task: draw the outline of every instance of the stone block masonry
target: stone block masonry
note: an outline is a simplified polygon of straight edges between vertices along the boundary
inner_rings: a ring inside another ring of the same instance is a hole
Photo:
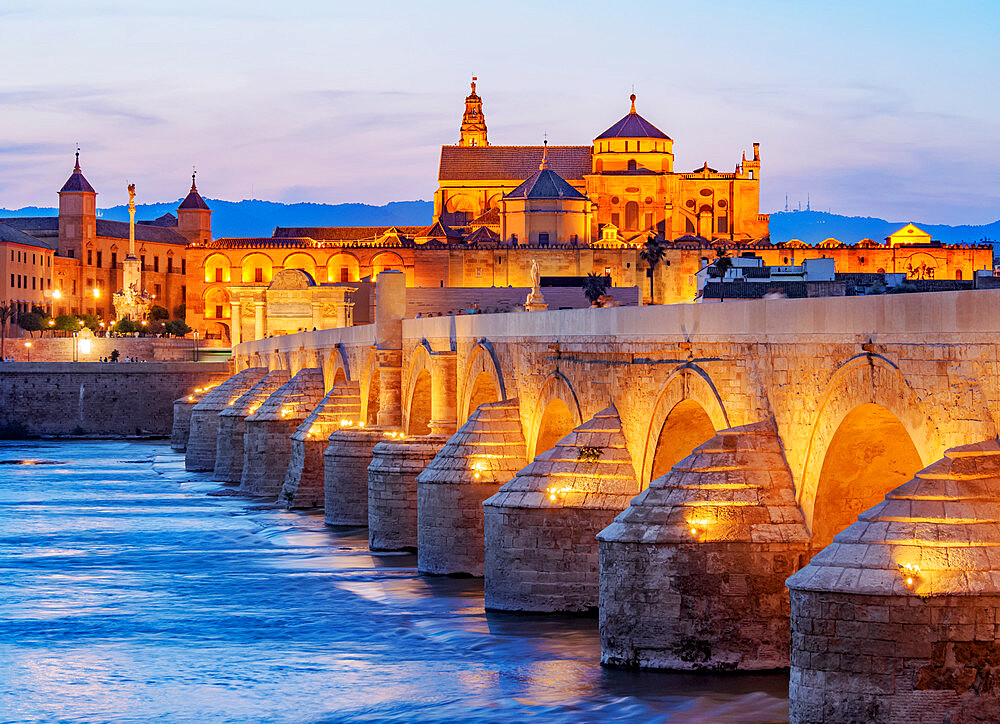
[[[190,429],[190,423],[192,410],[195,405],[204,396],[203,388],[198,388],[189,395],[183,396],[174,401],[173,410],[173,423],[171,433],[171,449],[178,453],[186,450]]]
[[[369,545],[372,550],[395,550],[412,549],[417,546],[417,476],[422,472],[444,445],[448,438],[439,434],[401,439],[389,439],[374,446],[372,460],[368,470],[368,509]]]
[[[598,535],[600,560],[600,626],[603,664],[682,670],[770,669],[788,667],[789,615],[785,579],[805,563],[809,555],[809,536],[796,503],[791,479],[773,423],[765,422],[722,431],[657,479]]]
[[[445,446],[418,477],[418,570],[429,573],[483,575],[484,544],[483,502],[526,465],[525,446],[518,414],[518,399],[480,405],[465,424],[450,438]]]
[[[485,502],[485,592],[487,609],[545,612],[581,612],[595,610],[598,604],[598,535],[640,490],[626,445],[617,409],[612,406],[601,411],[539,456]]]
[[[834,722],[983,722],[1000,720],[1000,444],[991,440],[948,450],[945,458],[918,472],[914,479],[890,492],[884,501],[864,513],[788,581],[791,599],[790,720],[796,724],[826,724]]]
[[[290,379],[289,371],[278,369],[269,372],[233,403],[218,413],[218,425],[214,479],[222,482],[237,483],[241,481],[244,462],[244,437],[246,429],[245,418],[254,412],[273,392]]]
[[[28,363],[3,363],[0,367],[0,426],[23,426],[30,435],[144,435],[167,436],[172,433],[174,400],[193,392],[196,388],[219,383],[229,375],[227,363],[154,362],[139,364],[117,363],[32,362]]]
[[[367,428],[347,428],[333,432],[329,437],[328,445],[324,453],[324,521],[329,525],[368,526],[368,468],[372,461],[374,448],[386,439],[384,427]]]
[[[257,367],[246,369],[228,378],[224,382],[208,391],[194,406],[191,412],[190,429],[185,453],[185,468],[190,471],[211,471],[215,468],[220,418],[219,413],[235,404],[238,399],[263,378],[267,372],[266,368]]]
[[[301,370],[290,380],[276,390],[254,411],[245,418],[246,430],[244,440],[244,463],[241,479],[240,492],[250,495],[261,496],[276,499],[284,483],[291,455],[292,442],[291,436],[302,421],[307,417],[322,398],[324,390],[322,372],[319,368],[306,368]]]
[[[330,434],[343,427],[359,423],[361,406],[358,383],[345,381],[337,385],[322,399],[291,436],[291,455],[279,501],[290,508],[305,508],[324,507],[324,452],[328,445]]]

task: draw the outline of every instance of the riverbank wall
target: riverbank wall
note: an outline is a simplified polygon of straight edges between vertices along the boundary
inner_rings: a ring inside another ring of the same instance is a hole
[[[48,362],[7,362],[0,365],[0,428],[13,429],[32,435],[170,435],[172,426],[174,401],[198,388],[217,385],[231,374],[226,362],[150,362],[146,363]]]

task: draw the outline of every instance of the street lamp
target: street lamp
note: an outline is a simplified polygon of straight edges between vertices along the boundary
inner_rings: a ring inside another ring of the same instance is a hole
[[[73,362],[78,362],[78,332],[72,332],[73,342]]]
[[[199,334],[196,330],[193,334],[194,342],[193,361],[198,362],[198,340]]]
[[[33,344],[29,341],[25,341],[27,342],[24,342],[24,346],[26,349],[27,361],[30,362],[30,350]]]
[[[52,295],[54,299],[61,299],[62,293],[61,295],[61,290],[57,288],[57,289],[53,290]]]
[[[91,291],[95,299],[100,297],[101,293],[99,288],[95,288]]]

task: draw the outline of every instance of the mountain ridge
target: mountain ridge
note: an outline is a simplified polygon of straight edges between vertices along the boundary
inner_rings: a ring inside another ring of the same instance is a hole
[[[307,202],[287,203],[257,200],[232,201],[207,199],[213,211],[213,235],[217,238],[271,237],[275,227],[349,226],[429,226],[432,222],[433,202],[421,200],[391,202],[381,205],[358,203],[327,204]],[[864,238],[871,238],[881,242],[891,233],[911,222],[930,233],[935,240],[951,244],[993,243],[1000,235],[1000,220],[980,225],[951,225],[923,223],[918,220],[890,221],[876,217],[857,217],[817,211],[778,211],[770,214],[771,239],[774,243],[796,239],[812,245],[831,237],[851,245]],[[137,219],[152,220],[166,213],[176,214],[178,201],[144,204],[137,206]],[[0,208],[0,217],[56,215],[56,208],[30,206],[17,209]],[[128,221],[127,205],[119,205],[98,211],[102,219]]]

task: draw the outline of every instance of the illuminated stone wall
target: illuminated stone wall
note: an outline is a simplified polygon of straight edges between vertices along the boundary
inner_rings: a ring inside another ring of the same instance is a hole
[[[172,431],[174,400],[203,386],[217,384],[230,376],[227,363],[156,362],[144,363],[27,363],[3,363],[0,367],[0,426],[23,425],[29,434],[154,435],[170,435]]]

